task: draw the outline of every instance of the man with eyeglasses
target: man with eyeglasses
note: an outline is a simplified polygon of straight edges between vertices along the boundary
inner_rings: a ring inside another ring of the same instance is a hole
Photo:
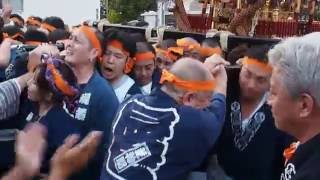
[[[105,79],[107,79],[112,85],[118,99],[120,103],[128,97],[137,94],[141,94],[140,88],[136,85],[134,80],[130,77],[128,75],[131,71],[133,67],[133,58],[136,52],[136,45],[135,43],[128,33],[116,30],[111,29],[111,30],[105,32],[104,36],[105,36],[107,43],[107,47],[100,66],[100,70]]]

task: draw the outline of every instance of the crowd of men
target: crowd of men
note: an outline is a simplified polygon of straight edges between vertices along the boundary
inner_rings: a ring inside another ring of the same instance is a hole
[[[288,38],[273,46],[242,44],[228,52],[224,52],[217,41],[211,38],[199,42],[191,37],[186,37],[179,39],[166,39],[151,45],[140,33],[131,33],[109,27],[103,32],[84,23],[69,29],[61,18],[54,16],[43,18],[32,16],[25,19],[6,10],[0,22],[0,178],[7,180],[38,179],[61,180],[65,179],[106,180],[141,179],[180,180],[184,179],[211,180],[320,180],[320,173],[317,169],[320,162],[320,60],[320,33],[314,33],[301,37]]]

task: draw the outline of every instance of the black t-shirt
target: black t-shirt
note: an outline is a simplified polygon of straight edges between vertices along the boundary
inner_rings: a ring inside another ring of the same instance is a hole
[[[281,175],[281,180],[319,180],[320,178],[320,134],[318,134],[318,135],[306,142],[306,143],[299,145],[295,153],[285,166]]]
[[[270,107],[264,102],[257,110],[248,121],[248,125],[244,127],[242,126],[241,111],[241,107],[239,99],[240,94],[239,79],[239,75],[240,69],[228,69],[228,79],[227,106],[226,119],[223,130],[219,138],[216,148],[219,163],[226,173],[227,175],[236,180],[264,180],[279,179],[284,160],[282,153],[289,143],[290,137],[276,129]]]

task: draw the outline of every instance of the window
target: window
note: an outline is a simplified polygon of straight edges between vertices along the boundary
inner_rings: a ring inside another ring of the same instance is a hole
[[[22,12],[23,10],[23,1],[25,0],[10,0],[10,2],[12,6],[14,11],[17,12]]]
[[[24,11],[23,10],[23,0],[0,0],[0,6],[1,10],[3,6],[5,4],[11,4],[13,11],[13,13],[20,12]]]

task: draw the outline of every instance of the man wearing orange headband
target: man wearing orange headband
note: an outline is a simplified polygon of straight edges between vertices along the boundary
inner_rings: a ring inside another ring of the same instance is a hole
[[[266,55],[270,46],[257,46],[248,49],[243,60],[241,69],[237,68],[229,69],[228,92],[226,122],[217,146],[217,150],[218,161],[228,176],[238,180],[246,180],[279,179],[280,167],[283,166],[282,153],[286,146],[285,141],[287,137],[275,128],[274,122],[270,108],[267,104],[266,100],[268,95],[269,83],[272,71],[271,67],[268,63],[268,59]],[[238,162],[236,165],[234,162]]]
[[[158,83],[153,81],[155,66],[155,51],[151,45],[146,42],[138,42],[137,44],[136,42],[137,48],[137,52],[135,56],[135,61],[133,69],[134,78],[139,87],[140,87],[142,94],[146,95],[150,94],[152,89],[158,85]]]
[[[156,48],[156,62],[157,70],[155,71],[166,69],[170,69],[171,67],[177,59],[178,59],[183,55],[183,51],[181,54],[175,54],[171,52],[170,53],[169,47],[170,49],[175,48],[177,48],[177,45],[175,40],[173,39],[166,39],[159,43]],[[173,55],[175,56],[172,56]]]
[[[132,69],[134,65],[134,58],[136,50],[136,45],[134,41],[128,33],[122,31],[114,30],[107,30],[105,33],[107,47],[102,60],[100,64],[100,70],[104,78],[110,82],[120,103],[128,97],[132,95],[141,93],[139,86],[135,82],[128,74],[131,73]]]
[[[65,60],[72,68],[76,76],[81,89],[81,92],[78,105],[74,114],[68,113],[78,121],[82,123],[81,137],[89,133],[89,131],[94,130],[103,131],[103,142],[99,147],[92,161],[90,161],[86,168],[82,170],[70,179],[75,179],[79,180],[86,179],[95,179],[99,178],[102,164],[103,162],[103,150],[108,142],[112,120],[118,108],[118,101],[111,86],[96,70],[96,63],[100,61],[104,50],[103,45],[103,35],[95,29],[87,26],[82,26],[79,28],[74,29],[70,38],[70,42],[66,47],[66,53]]]
[[[218,136],[223,125],[225,112],[226,74],[223,66],[215,66],[210,70],[199,61],[195,61],[185,58],[175,63],[169,71],[164,70],[161,79],[162,86],[152,91],[150,95],[137,95],[129,99],[123,103],[114,122],[112,142],[106,152],[106,161],[101,180],[118,179],[186,179],[190,172],[201,164],[206,156],[209,150],[214,144]],[[209,64],[205,64],[210,68]]]
[[[206,39],[202,41],[201,46],[200,54],[202,59],[204,60],[205,59],[215,54],[219,55],[223,57],[223,52],[221,48],[220,47],[219,43],[214,40],[215,39],[210,38],[206,38]]]

